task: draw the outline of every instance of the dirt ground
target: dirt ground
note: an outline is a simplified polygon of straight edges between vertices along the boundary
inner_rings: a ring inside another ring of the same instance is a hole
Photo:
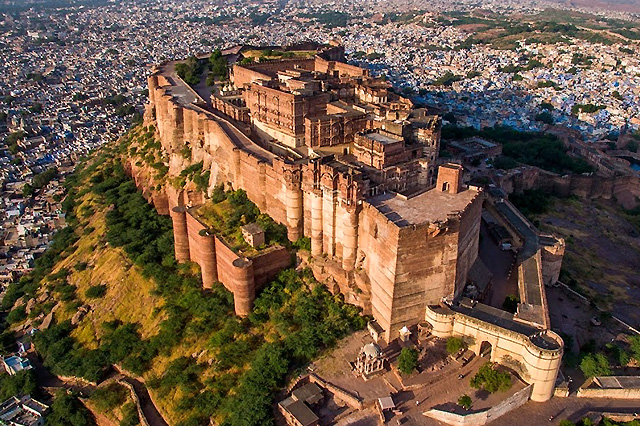
[[[512,375],[512,387],[508,391],[491,394],[471,388],[470,381],[480,367],[489,360],[482,357],[476,357],[466,365],[462,366],[447,357],[445,340],[429,339],[420,350],[421,354],[418,371],[411,375],[400,377],[398,372],[390,371],[366,381],[360,377],[356,377],[351,370],[349,362],[354,360],[364,344],[372,342],[367,332],[360,332],[342,340],[336,349],[314,363],[311,367],[314,373],[326,380],[362,398],[365,407],[373,405],[378,398],[392,395],[399,413],[387,415],[388,424],[394,424],[399,419],[403,424],[430,425],[439,423],[424,416],[423,412],[435,407],[454,411],[461,410],[457,405],[457,399],[466,393],[473,399],[473,405],[470,412],[487,409],[525,387],[524,383]],[[338,402],[331,399],[330,406],[323,409],[320,414],[321,424],[354,425],[364,426],[378,424],[379,420],[373,407],[358,412],[347,408]],[[397,344],[381,348],[393,364],[400,349]]]
[[[573,279],[582,293],[597,300],[598,306],[615,314],[623,320],[636,327],[640,325],[640,242],[640,233],[625,219],[621,210],[613,201],[601,200],[586,201],[571,199],[557,199],[554,206],[548,213],[538,216],[539,228],[543,231],[552,232],[565,238],[567,247],[563,263],[564,274],[562,278],[567,284]]]

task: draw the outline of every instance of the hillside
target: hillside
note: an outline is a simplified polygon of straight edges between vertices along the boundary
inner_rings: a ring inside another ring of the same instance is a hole
[[[123,167],[132,144],[141,144],[141,135],[149,134],[149,129],[137,128],[117,143],[104,148],[79,165],[74,177],[68,181],[68,195],[66,201],[68,227],[58,233],[51,249],[39,260],[33,274],[12,285],[3,305],[8,308],[15,302],[10,318],[15,330],[23,329],[28,322],[44,330],[34,336],[35,346],[44,359],[44,365],[57,375],[78,376],[97,382],[107,378],[113,363],[144,379],[157,406],[169,424],[182,426],[208,424],[210,417],[225,425],[272,425],[272,406],[274,394],[284,383],[290,372],[302,366],[349,332],[364,327],[365,321],[356,308],[343,303],[341,296],[333,296],[305,270],[288,269],[264,288],[255,301],[254,312],[244,320],[233,315],[233,297],[221,284],[204,293],[197,264],[176,264],[170,218],[158,215],[137,189]],[[233,202],[252,204],[241,190],[233,193]],[[42,323],[53,310],[51,325],[46,330]],[[31,313],[25,318],[27,304]]]
[[[532,190],[520,195],[510,195],[510,200],[542,230],[563,237],[566,242],[566,252],[563,260],[561,280],[585,296],[601,309],[615,314],[636,328],[640,322],[638,298],[640,286],[640,277],[637,266],[640,261],[640,216],[638,209],[626,211],[613,200],[579,200],[575,197],[563,198],[552,197],[539,190]]]

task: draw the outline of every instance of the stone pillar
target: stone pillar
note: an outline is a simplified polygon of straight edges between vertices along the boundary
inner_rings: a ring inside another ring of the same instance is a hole
[[[536,402],[544,402],[548,400],[554,395],[555,385],[562,358],[564,341],[557,334],[549,330],[542,332],[558,343],[559,348],[552,350],[540,347],[530,340],[526,341],[522,350],[523,364],[529,376],[527,382],[533,385],[532,391],[530,399]]]
[[[174,243],[176,261],[179,263],[183,263],[190,260],[190,255],[188,235],[186,219],[186,209],[183,207],[175,207],[169,211],[173,223]]]
[[[236,258],[232,264],[232,286],[234,298],[235,315],[245,317],[250,314],[253,306],[253,302],[255,298],[255,288],[253,264],[251,260],[244,258]]]
[[[152,200],[155,207],[159,215],[169,215],[170,210],[169,207],[169,203],[167,195],[163,188],[162,190],[158,191],[154,191]]]
[[[288,237],[290,241],[295,241],[303,235],[302,230],[303,200],[303,196],[300,183],[295,181],[286,181],[286,217],[287,221]]]
[[[357,256],[358,238],[358,216],[359,210],[356,205],[345,206],[345,213],[343,216],[343,253],[342,266],[345,271],[349,271],[354,270]]]
[[[321,255],[323,251],[323,202],[322,189],[318,190],[314,190],[311,197],[311,253],[315,256]]]

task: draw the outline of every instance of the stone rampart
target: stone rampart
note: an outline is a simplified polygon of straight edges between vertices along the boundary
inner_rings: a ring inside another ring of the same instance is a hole
[[[468,414],[458,414],[436,409],[432,409],[424,413],[424,415],[444,423],[454,426],[482,426],[515,409],[525,404],[529,399],[531,392],[531,385],[519,391],[507,399],[502,401],[490,409]]]
[[[235,189],[243,189],[260,210],[287,227],[289,239],[293,241],[302,236],[312,237],[312,255],[325,257],[341,269],[335,276],[340,289],[351,289],[350,302],[359,303],[366,313],[371,311],[385,331],[384,339],[389,340],[397,337],[400,327],[421,322],[425,302],[417,300],[424,294],[435,300],[450,295],[466,278],[466,272],[477,252],[477,224],[473,221],[481,206],[474,202],[468,213],[454,214],[447,221],[447,232],[435,232],[427,222],[419,226],[398,224],[367,202],[369,182],[359,169],[330,157],[295,161],[278,157],[250,139],[229,122],[205,110],[198,104],[199,100],[187,89],[184,96],[174,96],[185,83],[165,69],[159,69],[149,79],[151,113],[145,116],[156,119],[145,124],[154,124],[162,146],[169,158],[168,182],[192,164],[203,161],[203,169],[211,172],[207,193],[220,183]],[[174,226],[177,261],[195,260],[204,270],[203,282],[209,287],[216,279],[235,293],[236,283],[246,279],[248,269],[253,269],[253,282],[240,287],[244,298],[250,299],[265,278],[286,261],[284,253],[273,254],[276,266],[267,267],[267,259],[247,259],[252,264],[232,265],[239,257],[215,239],[215,257],[213,261],[211,242],[197,231],[189,233],[184,209],[188,206],[201,204],[206,194],[188,185],[180,190],[167,183],[164,192]],[[420,241],[430,262],[428,267],[422,267],[415,260],[423,260],[410,246]],[[273,72],[281,65],[273,64],[256,67],[265,72]],[[182,154],[186,145],[191,150],[191,158],[185,159]],[[336,65],[338,71],[355,71],[344,67]],[[410,277],[420,277],[416,285]],[[458,235],[460,228],[466,235]],[[243,309],[249,309],[246,302]]]
[[[135,404],[140,422],[144,426],[151,426],[143,412],[139,397],[138,396],[133,385],[128,382],[124,380],[118,380],[117,382],[122,385],[126,387],[129,391],[131,397]]]
[[[172,210],[172,218],[174,218],[174,235],[177,229],[179,234],[176,238],[176,254],[180,253],[179,261],[183,262],[189,260],[196,263],[200,266],[202,279],[204,288],[212,288],[216,282],[220,282],[230,291],[234,294],[234,299],[236,314],[245,316],[250,313],[255,296],[255,292],[272,279],[282,270],[288,267],[291,263],[291,257],[287,249],[281,246],[273,246],[249,258],[241,257],[219,237],[208,232],[207,227],[202,223],[185,207],[177,207]]]
[[[363,409],[363,402],[359,398],[345,390],[344,390],[314,374],[309,374],[309,381],[312,383],[316,383],[320,385],[320,387],[324,388],[331,393],[337,398],[343,401],[352,408],[359,410]]]
[[[577,196],[584,199],[593,199],[598,198],[622,200],[631,197],[640,197],[640,175],[632,174],[606,177],[593,174],[589,175],[559,175],[533,167],[522,167],[517,169],[517,173],[507,173],[502,177],[497,182],[502,189],[509,194],[514,193],[519,193],[525,190],[540,189],[550,192],[560,197]]]
[[[485,341],[491,345],[491,361],[506,365],[517,371],[521,378],[532,385],[531,399],[535,401],[545,401],[552,397],[555,387],[555,383],[563,353],[563,343],[561,338],[555,333],[549,330],[539,332],[546,338],[558,345],[556,349],[546,349],[539,337],[526,335],[514,330],[521,328],[516,321],[512,325],[513,330],[506,328],[509,324],[499,325],[441,307],[436,308],[427,307],[426,319],[432,326],[432,332],[436,337],[447,338],[452,336],[467,337],[473,338],[474,343],[471,349],[480,356]],[[531,328],[532,333],[536,330]]]

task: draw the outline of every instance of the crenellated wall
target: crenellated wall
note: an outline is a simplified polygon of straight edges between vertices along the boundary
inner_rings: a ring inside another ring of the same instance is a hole
[[[472,338],[473,342],[471,349],[479,356],[486,344],[490,344],[491,352],[490,360],[508,366],[516,371],[523,380],[533,386],[530,398],[534,401],[541,402],[546,401],[553,396],[556,381],[563,353],[563,341],[554,331],[532,329],[533,334],[527,335],[514,330],[520,329],[529,330],[514,322],[510,325],[501,326],[472,316],[459,313],[444,307],[427,307],[425,320],[432,325],[432,334],[443,339],[453,336]]]

